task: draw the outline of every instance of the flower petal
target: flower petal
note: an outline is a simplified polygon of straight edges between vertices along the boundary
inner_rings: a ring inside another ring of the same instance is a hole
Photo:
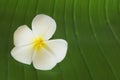
[[[53,40],[50,40],[46,42],[47,46],[48,46],[49,50],[51,50],[55,56],[56,56],[57,60],[58,63],[62,61],[65,57],[66,56],[67,48],[68,46],[66,45],[68,45],[66,41],[62,39],[57,39]]]
[[[19,46],[29,44],[32,42],[33,38],[34,38],[33,33],[26,25],[21,25],[23,26],[18,27],[14,34],[14,44],[15,46]]]
[[[41,14],[39,15],[38,15],[33,19],[32,24],[32,29],[34,33],[36,36],[37,37],[41,37],[45,40],[46,40],[50,39],[55,32],[56,28],[56,22],[54,21],[55,20],[50,17],[46,15],[42,14]]]
[[[56,63],[55,56],[52,54],[50,54],[52,53],[44,49],[43,49],[39,51],[37,51],[36,50],[35,55],[33,59],[33,65],[36,69],[43,70],[50,70],[55,66],[57,62]]]
[[[32,46],[28,45],[30,46],[26,46],[14,47],[11,52],[12,57],[16,60],[22,63],[27,64],[31,64],[32,60],[33,52]]]

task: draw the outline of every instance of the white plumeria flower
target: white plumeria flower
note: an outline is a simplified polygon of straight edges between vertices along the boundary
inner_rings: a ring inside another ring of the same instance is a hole
[[[30,29],[25,25],[21,26],[15,31],[14,36],[14,43],[15,47],[12,49],[11,54],[14,59],[20,62],[25,64],[29,64],[33,63],[33,65],[36,69],[43,70],[51,70],[56,64],[60,62],[65,58],[67,50],[67,42],[65,40],[61,39],[59,39],[49,40],[55,32],[56,28],[56,22],[50,17],[46,15],[42,14],[40,14],[35,17],[32,22],[32,30]]]

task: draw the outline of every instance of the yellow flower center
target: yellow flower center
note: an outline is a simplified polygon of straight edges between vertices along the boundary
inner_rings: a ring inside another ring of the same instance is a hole
[[[42,38],[35,38],[33,41],[33,49],[39,50],[44,47],[46,46],[46,45]]]

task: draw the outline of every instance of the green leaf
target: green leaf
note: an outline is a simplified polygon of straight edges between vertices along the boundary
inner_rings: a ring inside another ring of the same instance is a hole
[[[120,25],[120,1],[118,0],[1,0],[0,3],[0,80],[120,80]],[[57,30],[53,38],[62,38],[68,41],[68,45],[69,45],[67,54],[66,58],[53,69],[49,71],[43,71],[34,69],[33,65],[28,65],[22,64],[16,61],[11,57],[10,52],[13,47],[14,47],[13,42],[13,35],[15,30],[21,25],[25,24],[31,27],[31,25],[32,19],[38,14],[46,14],[52,17],[56,20],[57,26]]]

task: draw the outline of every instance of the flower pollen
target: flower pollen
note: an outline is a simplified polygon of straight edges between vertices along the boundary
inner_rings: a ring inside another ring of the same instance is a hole
[[[33,49],[40,50],[42,48],[46,46],[46,45],[42,38],[35,38],[33,42]]]

